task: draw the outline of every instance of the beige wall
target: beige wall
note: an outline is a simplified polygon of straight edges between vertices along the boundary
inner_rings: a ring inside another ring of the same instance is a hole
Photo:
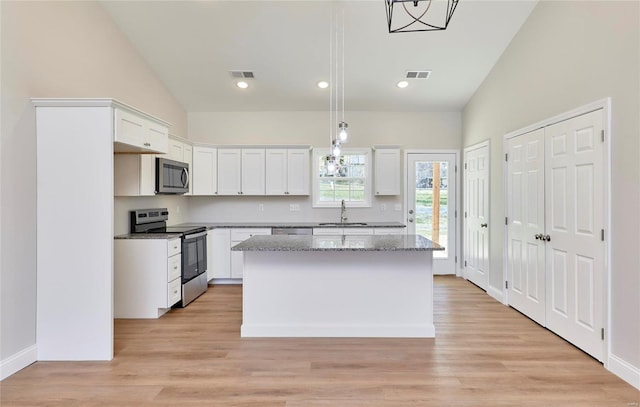
[[[468,146],[487,139],[491,139],[491,263],[490,284],[501,291],[503,267],[503,135],[525,126],[606,97],[612,97],[612,179],[611,324],[611,354],[640,369],[640,259],[637,243],[640,239],[640,167],[638,157],[640,146],[640,62],[640,3],[636,1],[619,2],[609,1],[542,1],[535,9],[494,68],[463,111],[463,145]]]
[[[186,135],[186,113],[118,29],[100,5],[94,2],[45,2],[1,1],[1,133],[1,209],[1,316],[0,358],[3,360],[35,344],[36,275],[35,250],[36,220],[36,186],[35,119],[34,110],[29,101],[29,97],[112,97],[166,120],[174,125],[170,132],[179,135]]]

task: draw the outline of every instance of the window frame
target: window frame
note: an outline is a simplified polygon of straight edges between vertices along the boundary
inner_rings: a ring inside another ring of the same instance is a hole
[[[364,174],[364,199],[362,202],[352,201],[345,201],[348,207],[358,207],[367,208],[372,207],[372,185],[373,181],[372,176],[372,150],[369,148],[343,148],[341,155],[362,155],[365,157]],[[344,177],[320,177],[318,162],[320,158],[329,155],[329,149],[323,148],[313,148],[312,178],[312,208],[338,208],[342,205],[340,201],[320,201],[320,178],[347,179],[355,179]]]

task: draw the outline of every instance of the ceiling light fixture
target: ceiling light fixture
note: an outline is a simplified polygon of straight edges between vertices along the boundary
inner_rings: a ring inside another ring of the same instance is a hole
[[[406,32],[431,31],[442,30],[446,29],[458,4],[459,0],[385,0],[389,33]],[[407,6],[407,3],[413,3],[413,6]]]
[[[327,175],[334,175],[339,172],[340,160],[340,145],[348,141],[348,125],[345,120],[345,109],[344,96],[345,90],[344,59],[344,8],[342,10],[339,17],[337,13],[332,13],[330,24],[330,45],[329,49],[330,53],[329,63],[330,69],[330,81],[329,114],[330,128],[329,126],[330,153],[325,158],[325,167]],[[341,113],[341,117],[337,125],[337,129],[335,126],[339,113]],[[341,62],[341,69],[339,69],[339,62]]]
[[[325,81],[321,81],[317,83],[317,86],[322,89],[326,89],[329,85],[329,83]]]
[[[408,87],[409,83],[406,81],[402,81],[398,82],[396,86],[399,88],[404,88]]]
[[[245,89],[249,87],[249,84],[247,82],[243,81],[238,81],[236,84],[237,87],[243,89]]]

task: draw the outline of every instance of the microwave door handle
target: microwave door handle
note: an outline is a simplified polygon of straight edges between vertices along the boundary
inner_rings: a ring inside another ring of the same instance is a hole
[[[181,177],[181,181],[183,185],[184,188],[188,187],[189,183],[189,176],[187,168],[183,168],[182,171]]]

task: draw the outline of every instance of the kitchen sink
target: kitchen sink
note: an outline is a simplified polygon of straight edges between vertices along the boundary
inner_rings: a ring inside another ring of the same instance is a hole
[[[327,222],[325,223],[319,223],[319,226],[366,226],[367,224],[368,223],[358,222]]]

